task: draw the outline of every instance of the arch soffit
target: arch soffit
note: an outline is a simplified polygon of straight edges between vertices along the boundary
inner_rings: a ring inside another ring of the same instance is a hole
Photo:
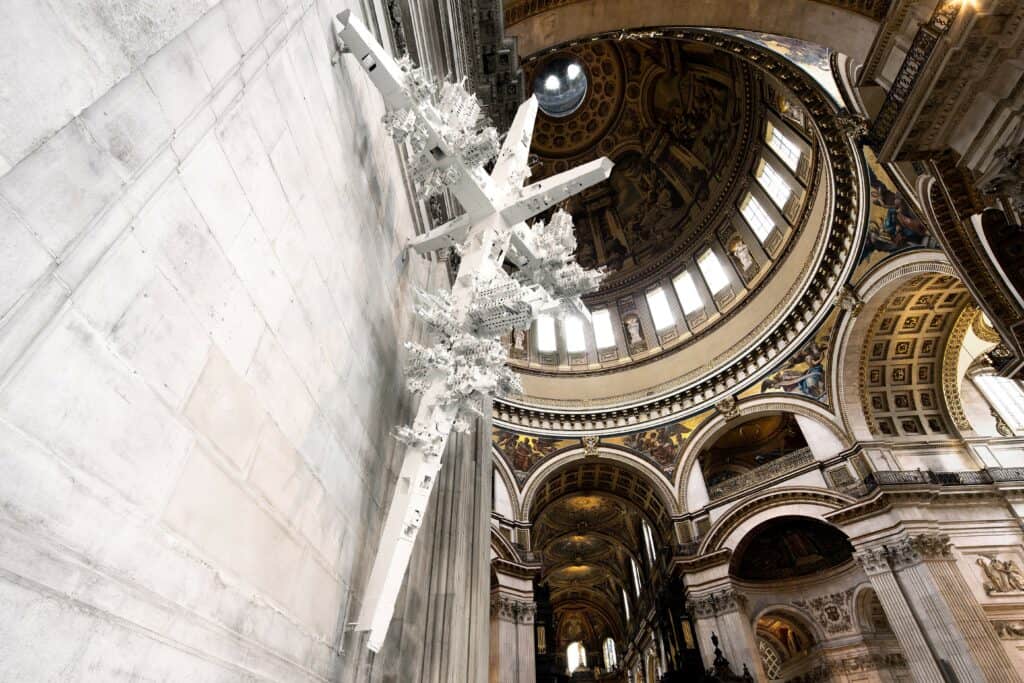
[[[514,519],[519,520],[523,517],[522,510],[520,503],[522,496],[521,492],[514,476],[507,462],[492,442],[491,446],[492,464],[505,485],[508,492]]]
[[[854,291],[858,299],[864,303],[857,316],[843,315],[837,325],[836,344],[832,350],[830,383],[833,388],[841,386],[858,388],[835,396],[842,427],[854,440],[871,440],[875,438],[870,429],[860,398],[862,361],[864,356],[864,346],[876,314],[891,294],[912,277],[922,274],[958,275],[943,252],[933,249],[918,249],[885,260],[862,276]]]
[[[546,2],[552,7],[508,24],[505,33],[517,37],[521,55],[528,56],[556,45],[606,31],[618,31],[626,27],[683,26],[726,27],[785,35],[821,45],[851,56],[861,62],[865,62],[878,28],[878,22],[872,18],[816,0],[773,0],[771,12],[754,12],[747,2],[728,3],[715,0],[680,3],[661,0],[634,0],[626,4],[616,0],[583,0],[571,3]]]
[[[793,395],[777,393],[760,395],[737,402],[736,408],[740,417],[756,417],[764,414],[782,412],[803,416],[814,420],[828,428],[843,444],[845,448],[851,447],[853,443],[836,415],[820,402]],[[737,418],[726,419],[721,413],[716,411],[697,426],[684,447],[675,476],[674,485],[680,510],[689,511],[685,499],[686,487],[693,468],[701,451],[713,443],[716,438],[737,424]]]
[[[503,537],[499,531],[493,526],[490,527],[491,535],[491,547],[499,559],[511,562],[518,562],[518,554],[509,540]]]
[[[735,549],[746,535],[758,525],[771,519],[783,516],[808,517],[822,522],[825,514],[845,507],[855,502],[854,498],[831,490],[817,487],[788,487],[768,490],[756,498],[747,501],[731,509],[713,525],[701,543],[698,554],[704,555],[726,548]]]
[[[826,634],[812,614],[792,604],[780,603],[772,603],[761,609],[752,617],[751,624],[756,633],[757,625],[761,618],[774,614],[778,614],[794,621],[812,636],[816,644],[824,642],[828,639]]]
[[[598,446],[598,457],[588,456],[584,448],[575,448],[550,457],[535,470],[523,485],[521,491],[519,511],[520,521],[529,522],[529,516],[539,491],[550,477],[571,465],[590,459],[601,464],[613,463],[631,471],[647,483],[654,492],[656,497],[670,517],[678,514],[671,482],[655,467],[641,458],[627,451],[602,444]]]

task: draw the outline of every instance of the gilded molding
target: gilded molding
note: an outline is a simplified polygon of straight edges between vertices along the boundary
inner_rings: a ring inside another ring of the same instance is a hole
[[[942,367],[942,391],[947,410],[956,428],[962,432],[971,430],[971,425],[964,412],[960,387],[960,379],[958,372],[959,356],[968,331],[979,316],[980,310],[972,305],[968,305],[962,310],[953,327],[947,340],[943,356]]]

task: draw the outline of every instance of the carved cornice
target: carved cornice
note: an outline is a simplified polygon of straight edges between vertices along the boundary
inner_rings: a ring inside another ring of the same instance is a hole
[[[579,3],[586,0],[509,0],[505,3],[504,14],[505,26],[508,27],[543,13],[559,8]],[[857,13],[880,22],[886,15],[892,0],[817,0],[818,2]]]
[[[657,31],[661,36],[706,43],[754,63],[785,85],[817,122],[827,155],[821,159],[831,170],[834,187],[834,205],[828,214],[830,225],[821,233],[825,243],[816,250],[820,260],[807,266],[812,274],[795,300],[772,323],[775,328],[750,335],[757,341],[741,354],[724,360],[721,366],[698,377],[679,379],[628,397],[617,397],[618,407],[581,401],[519,402],[506,397],[494,401],[494,425],[537,434],[597,433],[656,426],[708,410],[724,397],[746,389],[773,370],[777,362],[790,356],[831,312],[831,305],[854,265],[862,224],[864,177],[857,146],[848,134],[850,122],[840,117],[828,97],[810,77],[786,64],[778,55],[742,39],[711,31],[675,28]],[[595,38],[614,36],[611,32]]]
[[[896,141],[902,136],[894,133],[900,120],[905,118],[911,107],[905,106],[914,95],[915,88],[922,79],[922,75],[939,41],[948,31],[963,4],[961,0],[941,0],[927,23],[921,25],[911,44],[909,49],[880,110],[875,118],[867,137],[868,143],[879,150],[879,157],[886,161],[891,160]]]
[[[1001,331],[1009,333],[1004,341],[1019,362],[1024,342],[1024,311],[1013,302],[1000,278],[994,275],[987,256],[969,219],[974,214],[979,213],[985,208],[968,170],[960,167],[955,153],[946,151],[929,161],[930,173],[936,180],[929,191],[930,208],[936,229],[936,237],[958,272],[993,321],[1003,326]]]

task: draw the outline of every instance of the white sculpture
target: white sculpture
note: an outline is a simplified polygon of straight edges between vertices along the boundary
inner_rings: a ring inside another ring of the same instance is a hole
[[[410,246],[422,254],[453,246],[461,251],[461,263],[450,294],[419,293],[417,311],[438,341],[429,347],[409,343],[408,387],[422,396],[413,425],[395,428],[394,435],[407,446],[396,490],[391,502],[356,628],[370,631],[368,647],[375,652],[381,647],[450,431],[468,428],[468,413],[479,412],[481,399],[498,391],[516,390],[519,378],[506,367],[507,352],[499,337],[511,329],[524,329],[541,313],[590,315],[578,296],[597,288],[603,273],[581,268],[572,257],[576,244],[570,216],[560,211],[547,223],[528,227],[524,221],[608,177],[613,164],[604,157],[523,188],[529,170],[527,161],[538,101],[532,97],[520,107],[499,153],[497,135],[493,128],[479,128],[480,104],[458,84],[446,83],[438,87],[406,59],[396,61],[379,46],[362,23],[345,10],[336,17],[334,27],[341,50],[354,54],[384,98],[388,111],[382,122],[397,142],[407,143],[413,152],[412,176],[423,197],[449,189],[467,213],[415,239]],[[490,175],[481,166],[497,153],[498,157]],[[502,268],[506,260],[519,269],[511,276]]]

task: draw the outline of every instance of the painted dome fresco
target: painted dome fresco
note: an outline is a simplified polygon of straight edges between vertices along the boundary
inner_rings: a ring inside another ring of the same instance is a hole
[[[816,80],[776,54],[743,37],[708,30],[668,29],[629,34],[603,34],[553,47],[523,61],[525,84],[541,105],[530,154],[534,181],[605,155],[615,163],[610,179],[564,202],[575,223],[578,262],[607,272],[600,290],[585,298],[592,320],[540,318],[529,331],[514,331],[507,339],[511,364],[523,374],[524,394],[500,399],[495,415],[500,426],[572,421],[574,430],[593,431],[616,426],[615,411],[657,411],[656,417],[690,415],[749,385],[772,364],[794,352],[836,294],[841,273],[851,267],[859,197],[856,150],[831,130],[840,124],[834,101]],[[592,415],[586,426],[574,416]]]

